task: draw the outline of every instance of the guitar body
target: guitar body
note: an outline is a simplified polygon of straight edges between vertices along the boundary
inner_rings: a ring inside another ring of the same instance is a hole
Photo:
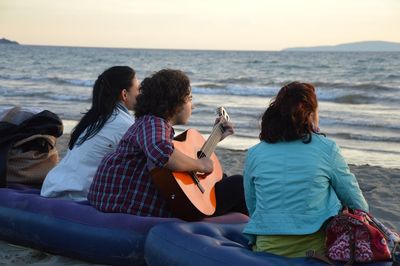
[[[215,183],[221,180],[223,175],[223,171],[220,163],[214,152],[209,156],[214,165],[214,171],[205,178],[199,177],[200,185],[204,188],[204,192],[201,191],[189,173],[185,172],[173,172],[165,168],[157,168],[151,171],[153,181],[163,196],[167,201],[173,213],[178,217],[187,220],[197,220],[214,214],[216,207]],[[174,147],[186,155],[193,158],[198,158],[197,154],[201,149],[206,140],[202,136],[196,129],[189,129],[174,138]]]

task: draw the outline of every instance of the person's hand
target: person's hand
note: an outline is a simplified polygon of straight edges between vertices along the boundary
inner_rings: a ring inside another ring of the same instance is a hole
[[[220,117],[215,120],[215,124],[220,123],[224,130],[224,132],[222,134],[220,141],[221,141],[225,138],[230,135],[233,135],[234,133],[233,123],[224,119],[223,117]]]
[[[206,157],[205,157],[198,159],[199,165],[199,167],[198,172],[200,172],[200,176],[203,177],[207,176],[209,174],[214,170],[213,165],[213,161],[210,159]]]

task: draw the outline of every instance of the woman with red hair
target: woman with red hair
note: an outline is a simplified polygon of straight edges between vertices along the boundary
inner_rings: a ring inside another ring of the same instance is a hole
[[[250,219],[244,230],[246,234],[250,236],[254,251],[262,251],[290,257],[305,257],[306,251],[313,250],[324,253],[325,245],[324,225],[329,218],[336,215],[341,210],[343,205],[356,209],[368,211],[368,207],[355,177],[350,171],[336,143],[319,132],[318,126],[319,120],[317,99],[314,87],[309,83],[292,82],[282,88],[263,114],[261,125],[260,142],[248,150],[244,168],[244,184],[246,203],[249,211]]]

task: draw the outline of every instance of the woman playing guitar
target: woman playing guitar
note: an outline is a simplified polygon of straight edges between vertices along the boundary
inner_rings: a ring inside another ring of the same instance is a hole
[[[189,220],[199,219],[206,216],[222,214],[235,211],[247,214],[243,191],[242,175],[220,178],[210,189],[215,191],[216,205],[216,212],[187,214],[174,212],[176,203],[165,196],[157,187],[150,172],[159,169],[166,169],[173,172],[203,173],[195,176],[199,179],[207,179],[209,174],[213,173],[215,160],[200,155],[193,158],[176,148],[173,141],[174,133],[173,125],[186,124],[191,114],[193,108],[191,90],[189,78],[180,70],[162,70],[143,80],[141,84],[140,91],[135,108],[136,123],[130,127],[120,142],[116,151],[104,157],[98,169],[90,188],[88,198],[90,203],[98,209],[105,212],[121,212],[144,216],[156,216],[163,217],[176,216]],[[233,133],[233,128],[231,123],[220,117],[217,123],[219,128],[223,128],[220,135],[220,140]],[[158,180],[164,177],[159,175]],[[165,178],[169,178],[168,174]]]

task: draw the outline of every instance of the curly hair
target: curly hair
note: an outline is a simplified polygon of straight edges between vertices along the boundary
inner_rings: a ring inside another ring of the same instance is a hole
[[[134,108],[135,116],[137,118],[148,114],[160,117],[166,119],[173,117],[173,116],[185,102],[187,96],[189,96],[191,92],[190,81],[187,75],[183,72],[179,70],[163,69],[146,78],[141,83],[140,88],[140,92],[137,98],[137,102]]]
[[[305,143],[311,142],[311,133],[317,133],[313,123],[313,115],[317,110],[318,104],[315,89],[312,84],[296,82],[293,82],[282,87],[275,98],[270,104],[262,116],[261,129],[259,138],[269,143],[275,143],[281,141],[290,141],[300,139]]]

